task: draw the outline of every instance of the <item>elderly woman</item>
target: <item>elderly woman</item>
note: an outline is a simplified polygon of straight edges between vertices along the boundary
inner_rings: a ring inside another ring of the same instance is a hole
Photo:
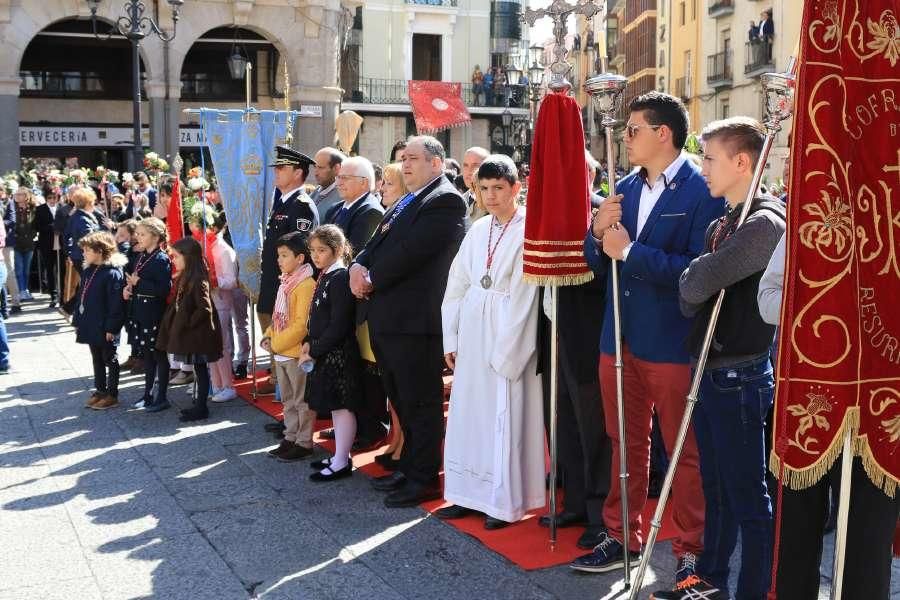
[[[403,180],[401,167],[401,163],[391,163],[384,167],[383,172],[383,181],[381,202],[386,211],[391,209],[397,201],[409,192]]]
[[[78,242],[87,234],[100,230],[101,226],[94,212],[96,200],[96,196],[93,190],[87,187],[79,187],[70,194],[75,209],[69,218],[64,238],[67,254],[77,272],[81,274],[83,267],[83,254]]]
[[[34,300],[28,288],[30,269],[36,243],[36,237],[37,233],[35,219],[36,202],[31,190],[24,187],[19,187],[14,194],[16,217],[15,227],[16,231],[14,247],[15,263],[15,276],[21,300]]]

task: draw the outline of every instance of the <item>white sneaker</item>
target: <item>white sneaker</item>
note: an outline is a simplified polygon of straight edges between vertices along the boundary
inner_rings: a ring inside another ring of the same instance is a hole
[[[32,300],[34,299],[32,295],[29,290],[26,289],[21,291],[21,298],[24,300]]]
[[[211,398],[211,401],[217,403],[221,403],[229,401],[237,398],[236,391],[232,388],[225,388]]]

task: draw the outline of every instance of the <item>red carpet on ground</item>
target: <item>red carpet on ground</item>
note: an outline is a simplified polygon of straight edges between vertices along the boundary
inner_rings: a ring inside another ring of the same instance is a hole
[[[472,516],[446,523],[479,540],[482,544],[526,570],[540,569],[568,563],[586,552],[575,545],[583,530],[581,527],[559,528],[557,544],[552,548],[549,542],[549,530],[538,525],[538,515],[548,512],[546,508],[530,513],[520,522],[503,529],[488,531],[483,528],[483,517]],[[279,420],[282,416],[281,404],[274,402],[274,395],[259,396],[255,401],[251,399],[252,386],[249,379],[235,384],[239,396],[253,406]],[[370,450],[353,454],[353,464],[361,472],[371,477],[376,477],[389,474],[374,461],[374,457],[383,452],[383,446]],[[321,437],[321,430],[330,426],[330,420],[319,420],[316,424],[315,443],[330,452],[334,451],[334,442]],[[661,541],[674,537],[674,527],[671,517],[671,506],[664,512],[663,525],[657,538]],[[649,500],[642,514],[642,520],[647,531],[657,502]],[[443,499],[422,504],[422,508],[431,513],[447,504]],[[269,380],[265,371],[259,373],[258,384]],[[449,378],[445,378],[446,386],[449,390]]]

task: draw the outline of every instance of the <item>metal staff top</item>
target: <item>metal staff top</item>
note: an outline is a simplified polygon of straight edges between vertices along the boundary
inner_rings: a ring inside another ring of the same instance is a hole
[[[570,14],[580,14],[592,19],[601,10],[600,6],[594,5],[595,0],[578,0],[577,5],[571,5],[565,0],[554,0],[551,5],[545,8],[534,10],[526,7],[523,18],[532,28],[537,20],[544,17],[550,17],[554,24],[553,30],[555,41],[554,51],[555,61],[550,65],[551,77],[548,87],[554,91],[564,91],[572,87],[566,77],[573,68],[566,60],[568,53],[565,43],[565,37],[568,31],[566,21]]]

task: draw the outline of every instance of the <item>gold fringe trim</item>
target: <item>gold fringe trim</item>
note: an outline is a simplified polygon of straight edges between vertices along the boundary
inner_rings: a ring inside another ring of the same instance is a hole
[[[549,252],[542,252],[531,250],[527,250],[523,251],[529,256],[538,257],[583,257],[584,254],[583,251],[571,251]]]
[[[802,469],[796,469],[784,464],[784,485],[790,489],[797,490],[806,489],[817,483],[831,468],[843,449],[843,439],[846,427],[851,427],[853,434],[852,453],[854,457],[859,457],[870,481],[890,498],[895,498],[900,484],[899,480],[878,463],[865,436],[859,436],[859,407],[854,407],[847,410],[844,421],[828,449],[812,466]],[[777,478],[781,469],[782,461],[773,448],[770,457],[770,470]]]
[[[573,269],[577,269],[579,268],[589,270],[585,262],[575,263],[576,262],[566,263],[543,263],[528,261],[526,260],[522,263],[527,266],[545,269],[558,268]]]
[[[867,475],[872,483],[883,491],[889,498],[895,498],[900,481],[882,467],[875,458],[869,445],[867,437],[857,437],[854,441],[854,454],[860,457]]]
[[[594,274],[590,272],[574,275],[552,275],[542,276],[526,273],[523,276],[523,281],[529,284],[544,286],[571,286],[583,284],[593,280]]]
[[[584,241],[559,241],[537,240],[530,240],[526,238],[524,241],[525,244],[528,244],[540,246],[552,245],[563,246],[567,246],[584,247]]]
[[[799,469],[784,464],[783,482],[786,487],[793,490],[801,490],[809,488],[818,482],[831,468],[843,449],[843,439],[846,427],[850,427],[856,436],[858,432],[859,424],[859,407],[848,408],[841,425],[836,432],[829,447],[812,466]],[[777,479],[781,473],[782,461],[773,448],[770,454],[770,471]]]

